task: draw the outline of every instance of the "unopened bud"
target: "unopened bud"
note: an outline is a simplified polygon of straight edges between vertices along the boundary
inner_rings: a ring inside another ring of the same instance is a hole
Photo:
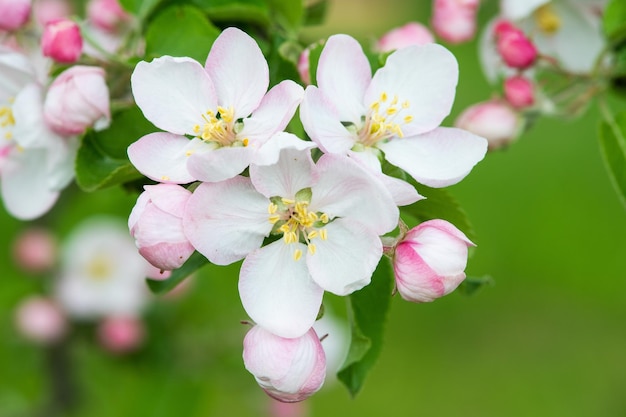
[[[534,64],[537,57],[537,50],[533,42],[519,29],[509,22],[504,21],[498,23],[494,28],[496,43],[496,48],[500,56],[507,66],[518,69],[526,69],[530,67]]]
[[[471,40],[474,36],[476,31],[476,15],[479,4],[479,0],[434,0],[433,7],[432,25],[436,34],[444,40],[451,43],[459,43]]]
[[[469,131],[487,139],[489,149],[492,150],[500,148],[507,145],[516,139],[522,126],[522,120],[519,114],[505,102],[502,100],[492,100],[490,101],[478,103],[464,110],[455,121],[455,126]]]
[[[433,36],[426,26],[415,22],[410,22],[403,26],[393,29],[382,36],[375,45],[375,49],[380,52],[388,52],[408,46],[413,45],[420,45],[434,42]]]
[[[49,22],[45,27],[41,42],[43,55],[47,56],[60,63],[73,63],[78,60],[82,52],[83,44],[83,40],[81,35],[79,26],[71,20],[64,19]]]
[[[504,83],[504,94],[507,101],[516,109],[521,109],[529,107],[534,104],[534,87],[532,81],[525,77],[521,76],[514,76],[506,79]]]
[[[26,338],[37,343],[48,345],[57,342],[66,334],[67,328],[67,324],[65,316],[61,310],[52,300],[38,296],[33,296],[21,302],[16,311],[15,321],[18,329]]]
[[[31,11],[31,0],[0,0],[0,30],[9,31],[17,30],[26,24],[29,18]]]

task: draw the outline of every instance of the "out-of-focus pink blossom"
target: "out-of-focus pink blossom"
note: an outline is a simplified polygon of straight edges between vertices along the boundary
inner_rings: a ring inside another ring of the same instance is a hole
[[[50,22],[45,26],[41,41],[42,51],[43,55],[47,56],[60,63],[73,63],[77,61],[82,53],[83,41],[79,25],[71,20],[63,19]]]
[[[79,134],[84,132],[88,127],[94,126],[97,130],[107,126],[110,120],[109,97],[109,91],[105,81],[105,74],[103,68],[87,66],[73,66],[63,72],[54,80],[49,89],[44,104],[44,117],[47,124],[56,132],[63,135]]]
[[[144,187],[145,191],[139,197],[129,217],[129,231],[134,238],[140,254],[153,265],[164,270],[170,270],[178,268],[189,258],[195,250],[183,232],[183,213],[191,192],[181,186],[173,184],[159,184]]]
[[[66,318],[62,311],[52,300],[39,296],[32,296],[21,302],[16,311],[15,320],[16,327],[26,338],[37,343],[48,345],[59,341],[67,333],[67,325]]]
[[[37,22],[43,27],[52,22],[55,21],[68,19],[72,13],[71,8],[67,0],[37,0],[33,5],[33,13]]]
[[[520,75],[507,78],[504,82],[504,94],[507,101],[516,109],[520,109],[532,106],[534,103],[534,87],[532,81],[525,77]]]
[[[138,318],[130,316],[107,317],[98,325],[98,337],[99,341],[103,347],[111,352],[120,354],[137,350],[142,344],[145,338],[145,328],[143,322]]]
[[[324,381],[326,369],[326,363],[324,351],[315,330],[311,329],[301,337],[289,339],[277,336],[259,326],[255,326],[245,335],[243,357],[246,369],[253,374],[257,382],[269,396],[283,402],[296,402],[304,400],[321,388]]]
[[[31,273],[41,273],[49,270],[55,265],[57,250],[57,242],[53,235],[48,231],[42,228],[31,228],[26,230],[18,236],[13,245],[13,256],[15,261],[20,268]]]
[[[468,247],[474,245],[463,233],[447,221],[436,219],[424,222],[409,231],[396,247],[393,263],[397,289],[401,296],[408,301],[419,302],[430,302],[451,292],[465,279],[465,269],[467,261]]]
[[[31,12],[31,0],[0,0],[0,30],[11,31],[17,30],[27,23]]]
[[[459,43],[471,40],[474,36],[476,31],[476,15],[479,4],[479,0],[434,0],[433,5],[432,25],[436,34],[444,40],[451,43]]]
[[[297,64],[297,70],[299,74],[301,79],[305,85],[311,84],[311,77],[309,72],[310,70],[309,60],[310,56],[310,48],[305,48],[299,56]]]
[[[382,36],[375,45],[375,50],[382,52],[388,52],[408,46],[413,45],[420,45],[434,42],[434,38],[429,29],[420,23],[410,22],[403,26],[391,30]]]
[[[519,115],[507,103],[502,100],[490,100],[490,101],[478,103],[468,108],[462,112],[455,122],[455,126],[464,129],[481,136],[487,139],[490,151],[509,144],[516,139],[522,125],[522,121]]]
[[[496,39],[496,48],[500,56],[507,66],[518,69],[526,69],[533,65],[537,57],[537,50],[533,42],[518,28],[509,22],[504,21],[496,24],[494,28],[494,32]]]
[[[117,0],[90,0],[87,6],[87,15],[90,22],[95,26],[106,31],[112,32],[119,28],[119,26],[128,21],[130,17],[129,14],[124,11]]]

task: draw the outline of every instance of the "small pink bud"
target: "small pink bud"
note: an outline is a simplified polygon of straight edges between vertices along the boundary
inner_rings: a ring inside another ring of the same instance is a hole
[[[130,232],[133,237],[141,255],[149,262],[156,267],[165,270],[172,270],[181,267],[195,250],[188,240],[183,231],[182,217],[187,201],[192,193],[179,185],[171,184],[158,184],[144,187],[145,191],[140,195],[135,206],[130,214],[128,223]]]
[[[57,305],[49,299],[38,296],[33,296],[21,302],[16,311],[15,321],[17,329],[27,338],[32,341],[45,345],[52,344],[59,341],[66,333],[67,329],[67,324],[65,316]]]
[[[433,5],[432,25],[436,34],[444,40],[451,43],[459,43],[471,40],[476,32],[476,15],[479,4],[479,0],[434,0]]]
[[[283,402],[296,402],[304,400],[320,389],[324,381],[326,370],[326,363],[324,351],[315,330],[311,329],[301,337],[290,339],[279,337],[258,326],[254,326],[245,336],[243,358],[246,369],[253,375],[260,386],[271,397]]]
[[[527,78],[519,75],[507,78],[504,83],[504,94],[506,99],[514,108],[519,109],[525,108],[534,105],[534,87],[532,82]]]
[[[17,30],[26,24],[29,18],[31,11],[31,0],[0,0],[0,30],[9,31]]]
[[[70,6],[66,0],[37,0],[33,5],[33,13],[37,22],[44,28],[48,23],[59,20],[69,19],[72,13]]]
[[[310,48],[305,48],[300,55],[298,59],[297,66],[298,75],[299,74],[301,79],[305,85],[310,85],[311,83],[309,58],[310,54]]]
[[[124,11],[117,0],[90,0],[87,6],[87,14],[88,18],[93,25],[108,32],[113,32],[130,19],[130,15]]]
[[[42,228],[35,228],[33,227],[26,230],[18,235],[13,245],[13,256],[15,261],[20,268],[31,273],[41,273],[50,270],[54,265],[56,261],[57,249],[57,242],[53,235],[48,231]]]
[[[515,140],[521,128],[522,121],[519,115],[505,102],[501,100],[492,100],[490,101],[478,103],[464,110],[455,121],[455,126],[469,131],[487,139],[489,149],[492,150],[505,146]]]
[[[61,73],[52,83],[47,93],[44,103],[44,118],[49,127],[61,135],[82,134],[88,127],[93,126],[97,129],[106,126],[110,120],[109,97],[109,91],[106,83],[104,70],[98,67],[84,66],[73,66]]]
[[[533,65],[537,57],[537,49],[531,40],[519,29],[509,22],[504,21],[497,23],[494,29],[496,40],[496,48],[499,54],[507,66],[518,69],[526,69]]]
[[[50,22],[45,26],[41,42],[43,55],[51,58],[60,63],[73,63],[77,61],[82,53],[83,41],[79,27],[74,21],[63,19]]]
[[[429,302],[452,292],[465,278],[464,270],[466,266],[469,246],[475,246],[465,235],[449,222],[437,219],[427,221],[409,231],[396,247],[393,263],[397,289],[401,296],[406,300],[416,302]]]
[[[101,322],[98,327],[98,338],[103,347],[111,352],[120,354],[135,351],[141,346],[145,338],[145,330],[143,322],[139,318],[127,316],[129,317],[108,317]]]
[[[420,45],[434,42],[433,36],[427,27],[419,23],[411,22],[403,26],[393,29],[382,36],[375,45],[375,49],[379,52],[388,52],[408,46],[413,45]]]

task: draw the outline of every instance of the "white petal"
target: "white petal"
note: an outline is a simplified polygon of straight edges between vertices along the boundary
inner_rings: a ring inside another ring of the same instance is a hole
[[[0,45],[0,73],[2,73],[2,77],[0,77],[0,102],[4,102],[9,98],[13,97],[27,84],[36,80],[35,71],[27,56]]]
[[[483,138],[470,133],[462,129],[442,127],[422,135],[409,138],[395,139],[379,147],[385,152],[386,158],[389,162],[403,169],[416,180],[421,183],[433,187],[443,187],[457,183],[467,175],[476,164],[483,159],[487,149],[487,141]]]
[[[303,258],[296,261],[293,257],[294,250],[298,249],[305,253],[307,249],[305,245],[299,243],[287,244],[280,240],[253,252],[246,258],[241,268],[239,284],[239,291],[243,306],[250,317],[260,326],[281,337],[292,338],[302,336],[311,328],[317,316],[322,301],[323,289],[312,281],[307,268],[307,264]]]
[[[284,132],[278,132],[268,141],[262,145],[254,156],[252,163],[256,165],[269,165],[276,164],[279,160],[281,150],[288,148],[299,150],[305,150],[317,147],[312,141],[305,141],[290,133]]]
[[[180,135],[187,134],[194,135],[193,128],[196,124],[202,125],[203,121],[202,116],[206,111],[211,110],[215,111],[217,102],[215,89],[213,83],[204,69],[198,62],[190,58],[176,58],[168,56],[163,56],[148,63],[144,61],[138,63],[131,77],[132,92],[136,102],[147,119],[160,129]]]
[[[505,18],[512,20],[518,20],[530,16],[532,12],[540,6],[550,2],[552,0],[501,0],[500,4],[500,8],[502,13]]]
[[[256,189],[262,194],[269,198],[270,197],[278,196],[292,199],[299,190],[310,187],[314,181],[313,163],[309,149],[300,150],[291,148],[283,148],[280,153],[280,158],[276,164],[263,166],[253,165],[250,166],[250,177]]]
[[[220,265],[227,265],[243,258],[251,251],[261,246],[262,242],[272,229],[272,225],[268,219],[267,209],[269,204],[268,200],[254,190],[249,179],[244,177],[237,177],[218,183],[203,183],[194,191],[187,204],[183,218],[183,226],[185,234],[193,246],[213,263]]]
[[[49,145],[51,141],[62,140],[61,138],[50,131],[44,121],[43,112],[43,105],[42,88],[38,85],[33,83],[24,87],[15,98],[12,109],[15,120],[15,125],[13,131],[13,135],[17,143],[24,148],[41,147],[45,147]]]
[[[216,182],[232,178],[240,173],[249,165],[254,153],[254,149],[247,147],[222,147],[205,152],[201,152],[190,155],[187,165],[188,170],[193,177],[201,181]]]
[[[316,247],[316,253],[307,253],[307,264],[313,280],[325,290],[338,295],[347,295],[369,284],[373,273],[382,255],[382,243],[377,234],[363,224],[347,219],[337,219],[325,227],[327,231],[327,239],[323,240],[316,237],[312,242]]]

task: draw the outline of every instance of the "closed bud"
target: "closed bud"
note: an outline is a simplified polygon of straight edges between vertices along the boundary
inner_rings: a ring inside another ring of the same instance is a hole
[[[105,74],[103,68],[87,66],[73,66],[61,73],[52,83],[47,93],[44,103],[44,118],[49,128],[62,135],[69,135],[80,134],[93,125],[97,130],[107,126],[110,120],[109,97],[109,91],[105,81]]]
[[[496,48],[500,56],[506,65],[512,68],[519,69],[526,69],[532,66],[535,62],[538,54],[534,43],[518,28],[508,21],[500,21],[494,27],[494,33],[496,41]]]
[[[433,5],[432,25],[435,32],[438,36],[447,42],[454,43],[460,43],[471,40],[474,36],[476,31],[476,15],[479,4],[479,0],[434,0]]]
[[[51,58],[57,62],[62,63],[73,63],[77,61],[82,53],[83,41],[78,24],[70,20],[64,19],[49,22],[45,26],[41,41],[42,51],[43,55]]]
[[[110,32],[114,32],[123,24],[129,20],[130,16],[122,8],[117,0],[90,0],[87,6],[87,15],[90,22],[95,26],[103,30]]]
[[[57,242],[53,235],[45,229],[32,227],[19,234],[13,245],[13,257],[17,265],[22,269],[28,272],[35,273],[41,273],[51,270],[56,261],[57,249]]]
[[[379,52],[388,52],[408,46],[413,45],[420,45],[434,42],[433,34],[422,24],[414,22],[410,22],[403,26],[393,29],[382,36],[375,45],[375,49]]]
[[[468,246],[475,246],[463,233],[447,221],[435,219],[425,222],[410,230],[398,244],[395,249],[393,264],[397,290],[404,299],[413,302],[430,302],[451,292],[465,279],[465,270],[468,253]]]
[[[115,317],[107,317],[100,323],[97,330],[99,342],[104,348],[113,353],[121,354],[131,352],[137,350],[142,344],[145,338],[145,330],[143,322],[138,318],[131,316],[119,316]]]
[[[523,122],[519,114],[513,109],[504,100],[492,100],[490,101],[478,103],[464,110],[455,121],[455,126],[469,131],[477,135],[487,139],[489,149],[494,150],[506,146],[516,139],[521,129]]]
[[[27,23],[31,12],[31,0],[0,0],[0,30],[9,31],[13,31],[19,29]]]
[[[57,304],[51,300],[40,296],[33,296],[21,302],[16,311],[15,321],[17,328],[23,336],[34,342],[45,345],[49,345],[59,341],[67,333],[67,322],[65,316]]]
[[[158,184],[144,187],[145,191],[140,195],[129,217],[129,229],[142,256],[154,266],[163,270],[170,270],[178,268],[194,253],[194,248],[189,242],[183,231],[182,216],[191,192],[178,185],[172,184]]]
[[[511,106],[517,109],[521,109],[529,107],[534,104],[534,87],[532,81],[525,77],[517,75],[507,78],[504,83],[504,96]]]
[[[320,389],[324,381],[326,369],[326,361],[324,351],[315,330],[311,329],[301,337],[289,339],[277,336],[259,326],[255,326],[245,335],[243,357],[246,369],[254,376],[257,382],[269,396],[283,402],[296,402],[304,400]]]

